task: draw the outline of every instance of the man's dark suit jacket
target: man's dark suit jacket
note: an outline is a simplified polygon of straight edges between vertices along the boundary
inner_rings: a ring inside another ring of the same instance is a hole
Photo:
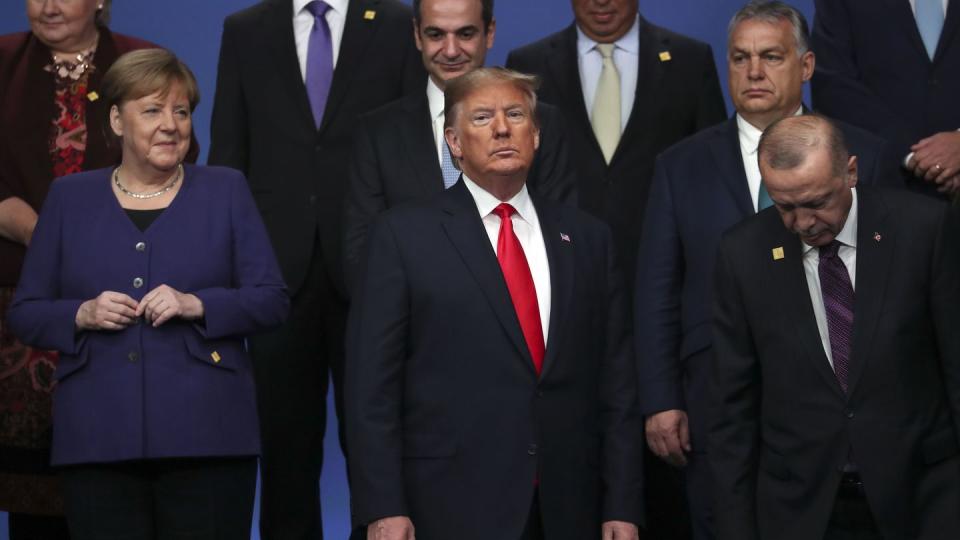
[[[892,143],[898,158],[902,160],[908,153],[911,145],[937,132],[954,131],[960,128],[960,69],[960,5],[951,1],[934,60],[930,60],[924,47],[908,0],[815,0],[816,13],[812,35],[812,45],[818,59],[812,82],[813,106],[819,111],[876,133]]]
[[[737,121],[735,116],[728,121],[705,130],[670,148],[658,158],[641,240],[635,288],[635,340],[640,381],[641,412],[646,415],[672,409],[687,410],[691,424],[694,450],[706,451],[707,385],[711,355],[711,316],[714,265],[722,233],[745,218],[755,214],[741,153]],[[885,153],[886,145],[882,139],[848,124],[838,123],[852,154],[858,156],[858,185],[903,187],[897,164]]]
[[[348,284],[354,280],[370,225],[380,213],[399,204],[425,200],[444,189],[442,171],[439,163],[426,93],[422,92],[394,102],[361,117],[356,132],[349,174],[349,182],[345,214],[345,276]],[[564,123],[558,109],[540,102],[536,110],[540,124],[541,144],[529,175],[529,189],[548,199],[572,204],[576,203],[576,178],[569,161]]]
[[[628,277],[633,275],[637,247],[656,156],[671,145],[704,128],[723,121],[726,116],[725,107],[710,46],[651,24],[640,16],[640,38],[638,80],[633,108],[619,145],[609,165],[605,161],[592,129],[583,96],[578,64],[576,25],[509,53],[507,67],[540,76],[543,82],[538,95],[544,101],[560,107],[569,129],[572,160],[579,177],[578,197],[581,208],[606,221],[612,229],[618,254]],[[660,52],[670,52],[669,60],[661,60]]]
[[[321,128],[315,126],[298,62],[293,31],[293,9],[291,0],[266,0],[225,19],[212,122],[210,164],[231,166],[245,173],[262,214],[291,294],[295,294],[305,279],[319,234],[325,266],[337,285],[342,287],[342,209],[347,181],[347,167],[352,131],[359,115],[415,91],[423,92],[424,73],[419,55],[412,42],[410,8],[395,0],[353,0],[349,4],[343,37]],[[363,16],[368,10],[376,13],[372,20]],[[393,43],[391,47],[371,46],[376,43]]]
[[[354,518],[359,525],[392,515],[410,515],[420,540],[481,540],[519,538],[528,518],[537,478],[546,538],[577,540],[599,537],[601,520],[618,519],[642,524],[641,420],[636,411],[635,380],[622,291],[607,227],[578,210],[533,196],[549,260],[552,293],[550,322],[543,373],[538,379],[493,248],[470,193],[462,181],[420,206],[401,206],[384,213],[371,230],[363,272],[353,298],[347,343],[346,412]]]
[[[823,537],[835,499],[843,465],[852,457],[860,471],[870,509],[885,540],[954,539],[960,529],[960,331],[960,238],[957,216],[941,202],[904,191],[873,190],[859,187],[854,323],[848,394],[844,394],[827,359],[816,324],[802,260],[800,239],[784,227],[775,208],[770,208],[736,226],[724,236],[718,251],[715,312],[716,408],[708,446],[717,486],[717,531],[719,540],[784,539],[806,540]],[[771,251],[781,246],[785,256],[777,261]]]

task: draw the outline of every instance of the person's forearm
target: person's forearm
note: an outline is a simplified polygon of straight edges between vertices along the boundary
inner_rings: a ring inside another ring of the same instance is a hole
[[[25,245],[28,245],[37,221],[37,213],[23,199],[16,197],[10,197],[0,202],[0,237]]]

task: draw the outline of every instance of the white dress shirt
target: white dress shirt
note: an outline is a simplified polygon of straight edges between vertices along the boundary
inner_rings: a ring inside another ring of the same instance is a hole
[[[942,0],[943,9],[944,15],[946,14],[948,6],[949,0]],[[916,0],[909,0],[910,2],[911,7],[914,13],[915,16],[916,14]]]
[[[534,281],[545,345],[548,337],[551,303],[551,283],[549,266],[544,239],[537,214],[525,184],[515,196],[507,201],[501,201],[471,180],[464,174],[462,178],[476,204],[493,249],[496,253],[500,228],[500,217],[492,212],[502,202],[512,205],[516,211],[512,217],[513,229],[524,251]]]
[[[620,81],[621,121],[621,134],[625,128],[633,107],[638,79],[639,49],[639,15],[630,30],[614,44],[613,60],[618,72]],[[588,117],[592,117],[594,98],[602,70],[603,62],[602,54],[596,48],[597,42],[586,36],[577,25],[577,44],[579,71],[583,95]]]
[[[294,14],[293,24],[296,49],[302,78],[305,82],[309,38],[315,19],[313,15],[306,7],[312,0],[293,0],[293,10]],[[345,25],[346,16],[349,0],[323,0],[331,7],[324,15],[330,29],[332,43],[333,61],[332,66],[336,66]]]
[[[758,211],[758,199],[761,180],[757,151],[762,131],[757,128],[744,119],[741,115],[737,114],[736,119],[738,128],[740,149],[754,211]],[[793,115],[798,116],[803,114],[802,104]]]
[[[426,91],[435,145],[437,152],[439,162],[442,163],[442,144],[445,144],[444,129],[445,114],[444,113],[444,92],[434,82],[430,77],[427,77],[427,87]]]
[[[801,242],[803,253],[803,263],[809,292],[817,325],[825,353],[832,369],[833,360],[831,351],[825,306],[822,296],[818,267],[819,263],[819,253],[818,249]],[[857,223],[858,207],[857,192],[855,188],[851,188],[853,197],[852,204],[843,228],[836,238],[841,244],[838,251],[838,255],[846,267],[854,292],[856,287],[856,258],[857,236],[858,227]]]

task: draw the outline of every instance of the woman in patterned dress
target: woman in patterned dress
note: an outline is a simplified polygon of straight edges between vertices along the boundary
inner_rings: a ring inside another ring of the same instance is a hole
[[[53,178],[85,170],[101,168],[119,162],[120,149],[109,146],[101,120],[107,116],[97,94],[102,76],[118,57],[131,50],[157,47],[149,42],[113,33],[106,27],[111,0],[25,0],[30,31],[0,36],[0,510],[9,511],[10,539],[50,539],[67,538],[60,487],[48,468],[51,427],[51,395],[55,386],[51,376],[58,360],[55,352],[33,349],[20,343],[8,330],[5,317],[40,208]]]

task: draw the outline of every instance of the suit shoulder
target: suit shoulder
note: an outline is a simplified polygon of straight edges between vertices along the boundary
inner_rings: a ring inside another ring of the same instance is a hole
[[[18,49],[24,45],[28,39],[29,33],[27,32],[19,32],[15,33],[0,35],[0,57]]]
[[[85,171],[56,178],[51,185],[50,190],[51,193],[57,193],[72,199],[77,196],[82,197],[86,193],[92,192],[91,187],[108,179],[113,171],[113,167]]]
[[[646,22],[646,28],[640,31],[648,31],[652,33],[659,42],[668,44],[675,49],[695,51],[701,53],[706,53],[712,50],[711,46],[705,42],[660,26]]]
[[[160,46],[152,42],[131,36],[117,33],[110,33],[116,45],[117,49],[120,54],[134,50],[145,49],[150,49],[161,48]]]
[[[272,7],[272,3],[268,1],[263,1],[235,12],[227,16],[224,20],[224,30],[238,30],[242,31],[259,26],[263,18]]]
[[[361,125],[366,125],[370,130],[378,131],[381,127],[395,119],[400,115],[403,115],[416,106],[418,101],[426,98],[422,95],[418,94],[416,95],[409,95],[385,104],[371,110],[360,115]]]
[[[551,55],[557,46],[565,39],[572,28],[568,27],[531,43],[519,47],[511,51],[508,56],[510,63],[518,63],[525,67],[529,67],[542,60],[542,58]]]
[[[397,20],[402,21],[405,26],[409,27],[413,16],[411,7],[397,0],[382,0],[377,7],[376,14],[377,18],[383,16],[393,20]]]
[[[727,122],[722,122],[704,129],[679,141],[663,152],[659,158],[660,161],[668,165],[688,162],[695,159],[701,159],[704,153],[708,151],[708,142],[718,137],[724,137],[730,128]]]
[[[866,130],[843,121],[832,119],[842,133],[848,145],[852,146],[854,150],[866,149],[873,148],[878,150],[883,148],[886,143],[882,138]]]

